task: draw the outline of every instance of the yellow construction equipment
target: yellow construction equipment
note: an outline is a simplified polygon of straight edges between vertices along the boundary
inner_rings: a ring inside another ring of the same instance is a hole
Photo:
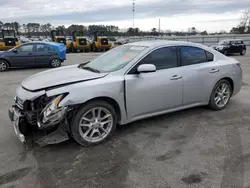
[[[85,52],[89,52],[90,50],[91,45],[89,41],[84,36],[82,31],[73,31],[72,34],[72,38],[73,40],[71,44],[71,52],[76,53],[79,49],[82,53],[83,51]]]
[[[105,32],[101,31],[97,31],[92,34],[94,34],[94,38],[93,41],[91,45],[91,51],[97,52],[98,51],[107,51],[112,47],[112,43],[110,42],[109,41],[107,37],[102,35]]]
[[[0,40],[0,51],[5,51],[13,48],[14,47],[19,46],[21,44],[16,36],[15,31],[16,30],[8,30],[2,29],[2,38]]]
[[[61,30],[52,30],[51,33],[52,42],[63,43],[66,45],[67,51],[66,50],[67,54],[70,50],[71,46],[71,42],[66,41],[66,39],[63,31]]]

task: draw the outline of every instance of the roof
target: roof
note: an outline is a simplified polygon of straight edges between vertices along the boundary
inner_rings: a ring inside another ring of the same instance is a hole
[[[242,39],[222,39],[224,40],[220,40],[223,41],[242,41]]]
[[[28,44],[47,44],[55,46],[59,46],[63,44],[63,43],[52,42],[40,41],[32,41],[24,43],[25,45]]]
[[[23,44],[27,44],[38,43],[42,44],[40,43],[44,43],[45,44],[49,42],[41,41],[30,41]]]
[[[184,45],[197,46],[201,46],[205,47],[203,45],[196,43],[188,42],[184,41],[180,41],[164,40],[148,40],[150,41],[145,40],[145,41],[134,42],[126,44],[124,45],[134,45],[138,46],[155,47],[165,45]]]

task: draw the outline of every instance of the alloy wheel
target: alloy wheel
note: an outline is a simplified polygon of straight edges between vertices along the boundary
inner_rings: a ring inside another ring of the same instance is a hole
[[[79,124],[79,132],[81,137],[85,140],[91,143],[94,143],[99,142],[106,138],[108,136],[112,129],[114,122],[113,116],[109,110],[103,107],[96,107],[87,111],[82,117]]]
[[[223,84],[220,84],[217,88],[215,92],[214,99],[215,103],[219,108],[223,108],[228,102],[229,101],[231,92],[230,89],[229,85],[225,83],[221,83]]]
[[[244,48],[241,53],[243,55],[245,55],[246,51]]]
[[[0,62],[0,69],[1,71],[5,71],[7,68],[7,66],[5,62]]]
[[[61,63],[59,59],[53,59],[51,63],[52,67],[57,68],[55,67],[60,67]]]

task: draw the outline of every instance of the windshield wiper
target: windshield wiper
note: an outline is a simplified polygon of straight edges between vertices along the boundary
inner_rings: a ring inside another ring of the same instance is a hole
[[[91,67],[87,67],[83,66],[80,68],[87,70],[97,73],[100,73],[100,71]]]

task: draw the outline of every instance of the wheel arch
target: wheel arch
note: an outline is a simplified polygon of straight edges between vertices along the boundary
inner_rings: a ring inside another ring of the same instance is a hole
[[[77,110],[81,107],[89,103],[96,101],[104,101],[108,103],[113,106],[115,111],[117,115],[117,121],[119,122],[121,119],[122,118],[121,109],[117,101],[114,99],[110,97],[104,96],[98,96],[100,97],[96,97],[88,100],[82,103],[75,106],[76,110]]]
[[[9,66],[10,68],[11,66],[11,65],[10,61],[4,58],[0,58],[0,60],[3,60],[7,62]]]
[[[229,77],[225,77],[221,79],[217,82],[217,83],[222,80],[225,80],[229,82],[232,90],[231,95],[234,93],[234,83],[233,79],[232,79]]]
[[[212,88],[213,88],[209,94],[207,100],[208,101],[209,101],[211,96],[213,92],[213,90],[217,83],[221,81],[221,80],[225,80],[229,82],[231,86],[232,90],[231,95],[232,96],[234,92],[234,83],[233,79],[227,76],[225,76],[218,79],[218,80],[214,82]]]

